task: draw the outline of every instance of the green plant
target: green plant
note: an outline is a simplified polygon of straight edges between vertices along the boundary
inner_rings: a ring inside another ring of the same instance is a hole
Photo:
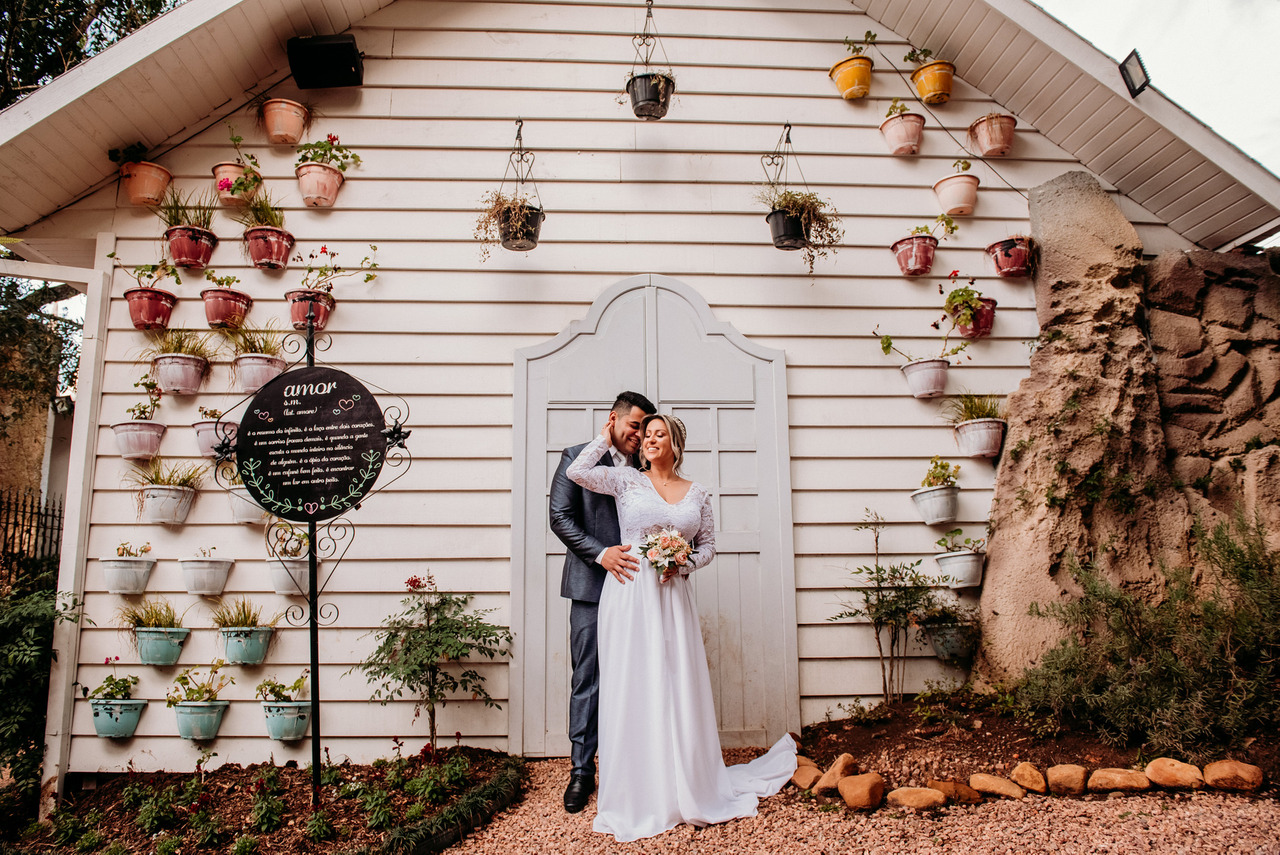
[[[481,199],[482,208],[473,231],[473,236],[481,245],[480,261],[486,260],[492,246],[499,243],[504,237],[517,241],[532,240],[542,220],[530,215],[530,211],[542,211],[541,207],[533,203],[527,195],[517,192],[507,196],[499,190],[487,193]]]
[[[312,251],[305,260],[299,252],[293,260],[300,263],[305,261],[306,268],[299,288],[325,292],[331,292],[335,280],[349,277],[364,273],[362,282],[367,283],[378,277],[373,271],[377,269],[376,257],[377,245],[370,245],[371,254],[362,259],[358,268],[353,270],[346,269],[336,264],[337,252],[329,252],[326,245],[322,245],[319,251]]]
[[[131,700],[133,687],[138,685],[140,677],[133,675],[127,675],[123,677],[117,677],[114,673],[114,663],[119,660],[119,656],[106,658],[106,662],[113,666],[113,674],[105,677],[100,685],[91,690],[86,686],[81,686],[82,695],[87,699],[94,700]]]
[[[248,329],[226,330],[222,333],[230,342],[237,357],[246,354],[260,354],[277,357],[283,352],[283,333],[276,325],[275,320],[271,319],[260,329]]]
[[[218,190],[229,190],[233,195],[245,198],[250,197],[263,183],[259,162],[253,154],[244,153],[242,149],[243,137],[236,134],[234,126],[227,122],[230,137],[230,141],[236,152],[236,164],[242,166],[242,174],[233,180],[224,178],[219,183]]]
[[[269,785],[259,778],[250,785],[252,796],[249,822],[252,827],[263,833],[269,833],[279,828],[283,825],[286,808],[284,802]]]
[[[220,659],[212,662],[209,667],[207,676],[201,676],[199,670],[193,667],[182,670],[175,679],[173,687],[166,693],[167,706],[171,707],[184,702],[209,702],[217,700],[220,691],[235,682],[234,677],[227,675],[220,675],[219,671],[227,664]]]
[[[291,702],[297,700],[305,689],[309,669],[304,669],[299,677],[293,683],[286,685],[279,682],[272,678],[266,678],[257,685],[254,693],[264,701],[285,702]]]
[[[420,800],[409,805],[405,812],[404,819],[406,823],[411,823],[420,821],[425,817],[427,810],[427,806]]]
[[[349,165],[357,165],[361,164],[361,158],[349,148],[340,144],[339,136],[329,133],[324,140],[300,145],[297,148],[298,157],[295,166],[300,166],[311,162],[328,164],[345,173]]]
[[[215,420],[220,419],[224,412],[215,408],[208,408],[201,406],[197,408],[200,418],[208,420]]]
[[[939,215],[932,224],[927,223],[913,227],[910,235],[927,235],[935,237],[942,241],[957,233],[959,227],[949,215],[944,213]],[[939,236],[938,232],[939,229],[943,230]]]
[[[154,846],[155,855],[178,855],[180,852],[183,838],[179,836],[168,836],[156,839]]]
[[[378,830],[390,828],[394,822],[394,814],[392,813],[390,795],[387,791],[379,788],[371,788],[360,794],[360,801],[366,814],[367,826],[372,829]]]
[[[939,353],[936,358],[945,359],[950,362],[950,358],[964,352],[971,343],[967,340],[963,340],[954,345],[950,345],[950,335],[957,328],[954,321],[943,331],[940,322],[935,322],[932,327],[943,332]],[[896,353],[911,363],[918,358],[896,346],[892,336],[878,333],[878,325],[872,330],[872,335],[878,338],[882,352],[886,355]]]
[[[894,97],[886,113],[886,118],[891,118],[895,116],[904,114],[909,111],[907,106],[903,104],[899,98]]]
[[[933,56],[932,50],[925,48],[918,48],[912,47],[910,51],[904,56],[904,61],[922,65],[930,62]]]
[[[960,326],[973,326],[978,312],[982,309],[981,293],[972,287],[977,279],[970,277],[967,284],[952,288],[946,295],[944,303],[944,311],[953,318],[955,325]],[[958,275],[954,272],[949,281],[954,285]],[[943,293],[945,287],[939,284],[939,294]]]
[[[278,614],[265,622],[261,619],[262,607],[243,596],[233,600],[229,603],[221,602],[214,608],[211,614],[211,619],[214,625],[219,628],[232,627],[244,627],[275,626],[282,615]]]
[[[305,827],[305,833],[308,839],[315,843],[322,842],[334,838],[336,834],[335,830],[325,811],[317,809],[313,811],[308,818]]]
[[[161,456],[155,456],[142,465],[133,465],[125,478],[126,482],[138,488],[136,499],[139,515],[141,515],[144,501],[143,488],[150,486],[165,486],[198,489],[203,482],[207,469],[204,464],[186,463],[167,465]]]
[[[872,532],[874,561],[872,565],[860,567],[851,574],[859,584],[849,587],[861,596],[861,604],[842,599],[837,602],[845,609],[827,620],[866,619],[874,631],[882,680],[883,701],[891,703],[901,699],[905,674],[905,659],[908,629],[916,612],[932,597],[931,586],[937,583],[919,571],[920,560],[910,563],[902,562],[885,567],[880,564],[879,541],[886,522],[881,515],[867,509],[864,522],[853,528]],[[888,639],[888,650],[884,645],[883,638]]]
[[[945,417],[951,424],[958,424],[962,422],[988,418],[1005,419],[1004,408],[1001,398],[996,395],[981,395],[969,392],[963,392],[947,400],[945,407]]]
[[[149,542],[139,547],[134,548],[130,542],[123,542],[117,546],[116,553],[118,557],[141,557],[152,550]]]
[[[1092,564],[1073,564],[1069,568],[1082,593],[1075,600],[1033,608],[1033,613],[1056,619],[1067,633],[1017,687],[1018,698],[1033,709],[1047,711],[1064,721],[1093,728],[1110,744],[1139,744],[1153,756],[1178,756],[1197,764],[1218,756],[1222,746],[1237,746],[1250,736],[1280,725],[1280,684],[1276,679],[1276,664],[1280,659],[1280,552],[1272,549],[1261,517],[1248,518],[1239,507],[1231,518],[1208,531],[1198,522],[1193,531],[1204,567],[1163,570],[1164,586],[1158,602],[1148,602],[1136,592],[1109,582]]]
[[[985,550],[986,540],[982,538],[975,539],[964,537],[963,529],[957,528],[948,531],[934,543],[944,553],[967,551],[981,554]]]
[[[437,746],[436,708],[445,704],[448,693],[463,689],[488,706],[501,707],[487,692],[484,675],[474,668],[464,665],[462,660],[479,655],[487,659],[510,655],[507,645],[514,639],[508,627],[490,624],[484,619],[493,609],[466,611],[472,596],[439,591],[429,572],[425,581],[415,575],[405,582],[410,594],[401,601],[404,610],[383,620],[383,628],[372,633],[378,641],[377,649],[360,665],[369,683],[380,683],[371,698],[384,704],[407,693],[417,697],[416,713],[426,706],[431,747]]]
[[[756,198],[772,211],[782,211],[788,216],[797,218],[802,222],[805,238],[803,253],[809,273],[813,273],[816,260],[836,252],[836,248],[843,239],[843,225],[838,211],[832,206],[828,211],[829,201],[824,201],[814,193],[786,189],[784,185],[768,184],[760,188]]]
[[[177,613],[170,602],[162,598],[146,599],[136,605],[126,605],[117,610],[116,621],[126,632],[138,628],[177,628],[182,626],[182,616]]]
[[[142,353],[144,358],[151,359],[161,355],[179,354],[198,357],[210,362],[218,355],[218,348],[213,342],[211,334],[202,334],[190,329],[180,328],[169,328],[162,331],[154,331],[148,335],[151,343]],[[206,363],[205,374],[210,370]]]
[[[187,226],[210,230],[217,206],[217,196],[208,192],[198,193],[194,191],[185,194],[171,185],[159,204],[150,209],[169,228],[180,226]]]
[[[153,835],[166,828],[171,828],[177,824],[177,806],[178,792],[175,787],[171,786],[148,793],[139,806],[135,824],[144,834]]]
[[[258,851],[258,843],[256,838],[250,835],[242,835],[234,841],[231,850],[231,855],[255,855]]]
[[[205,279],[217,287],[229,289],[241,281],[237,276],[233,275],[218,276],[213,268],[205,268]]]
[[[126,409],[127,413],[135,420],[151,420],[154,416],[156,410],[160,404],[162,394],[159,390],[157,383],[149,374],[145,374],[132,385],[136,388],[141,388],[146,396],[146,400]]]
[[[954,161],[952,165],[954,170],[958,174],[969,171],[971,167],[970,161],[962,158]]]
[[[942,487],[955,486],[960,469],[960,464],[951,464],[940,456],[936,455],[931,458],[929,467],[924,478],[921,483],[921,487]]]
[[[144,162],[148,149],[142,142],[136,142],[118,149],[109,149],[107,153],[111,162],[122,166],[127,164]]]
[[[220,818],[203,806],[192,813],[188,822],[197,847],[210,847],[217,846],[226,836]]]
[[[246,229],[258,227],[270,227],[283,229],[285,220],[284,213],[276,202],[271,198],[270,194],[264,191],[249,199],[241,210],[232,215],[233,220],[239,223]]]
[[[116,266],[120,268],[142,288],[158,288],[160,283],[167,279],[172,278],[175,285],[181,285],[181,281],[179,268],[172,266],[167,259],[162,259],[154,264],[137,265],[131,268],[125,267],[116,262]],[[107,253],[107,258],[116,259],[116,252]]]
[[[848,50],[851,56],[859,56],[863,54],[867,48],[875,44],[878,36],[874,31],[866,30],[861,44],[848,37],[844,38],[844,43]]]

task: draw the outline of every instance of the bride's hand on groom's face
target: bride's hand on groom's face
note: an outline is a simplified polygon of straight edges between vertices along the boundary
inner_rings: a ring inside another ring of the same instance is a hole
[[[611,411],[609,420],[606,421],[601,429],[600,436],[604,438],[609,442],[610,446],[612,445],[612,436],[613,414]]]

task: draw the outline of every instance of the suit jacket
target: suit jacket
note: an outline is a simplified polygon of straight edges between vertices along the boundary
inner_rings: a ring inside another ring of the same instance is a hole
[[[561,583],[561,597],[598,603],[607,572],[595,560],[603,550],[620,542],[620,530],[615,500],[611,495],[594,493],[571,481],[566,474],[567,469],[588,443],[583,443],[564,450],[552,482],[550,494],[550,527],[567,548]],[[606,452],[597,465],[613,466],[612,456]]]

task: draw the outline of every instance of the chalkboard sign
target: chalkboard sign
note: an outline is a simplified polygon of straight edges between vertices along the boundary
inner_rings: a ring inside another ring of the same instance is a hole
[[[333,518],[354,507],[372,488],[384,463],[386,444],[383,414],[373,395],[358,380],[344,372],[323,366],[286,371],[263,386],[250,402],[237,432],[236,453],[238,472],[250,495],[269,512],[292,522],[318,521]]]

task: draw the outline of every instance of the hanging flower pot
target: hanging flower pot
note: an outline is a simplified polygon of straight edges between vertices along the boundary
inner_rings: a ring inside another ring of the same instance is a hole
[[[918,512],[925,523],[931,525],[953,522],[957,518],[959,489],[956,485],[927,487],[911,492],[911,498]]]
[[[111,425],[121,457],[128,460],[153,458],[158,452],[161,440],[166,430],[166,425],[149,420],[131,420]]]
[[[204,303],[207,322],[210,328],[236,330],[243,325],[247,312],[252,308],[253,300],[247,293],[230,288],[218,287],[201,290],[201,297]]]
[[[791,215],[782,210],[773,210],[766,216],[766,220],[769,225],[773,244],[777,249],[786,250],[799,250],[805,248],[808,244],[808,238],[801,217]]]
[[[630,97],[634,115],[645,120],[659,120],[667,114],[676,86],[674,79],[671,75],[657,72],[650,72],[635,75],[629,78],[626,84],[626,89]]]
[[[195,394],[209,369],[209,362],[206,358],[189,354],[177,353],[156,354],[152,359],[152,370],[160,392],[167,394],[186,395]]]
[[[124,556],[118,556],[100,559],[108,593],[130,596],[144,593],[147,581],[155,563],[155,558]]]
[[[928,274],[932,267],[939,240],[931,235],[912,235],[897,241],[891,245],[891,249],[904,276],[918,276]]]
[[[245,164],[232,162],[219,162],[212,167],[212,172],[221,205],[232,207],[244,207],[256,194],[260,184],[254,183],[242,192],[236,192],[234,186],[236,181],[240,180],[242,184],[250,183],[244,181],[245,177],[250,174]]]
[[[294,741],[302,739],[308,735],[310,729],[311,701],[263,701],[262,706],[269,738],[280,741]]]
[[[286,558],[270,557],[268,561],[270,579],[274,592],[281,595],[305,597],[309,595],[309,558]],[[319,559],[317,565],[317,573],[321,572]]]
[[[993,458],[999,455],[1007,425],[1004,419],[990,418],[983,418],[958,423],[953,428],[958,448],[963,456]]]
[[[987,245],[986,251],[994,263],[998,275],[1004,278],[1017,278],[1031,276],[1033,267],[1033,245],[1030,237],[1015,236]]]
[[[984,157],[1006,156],[1011,149],[1017,120],[1011,115],[999,113],[991,113],[973,122],[968,129],[968,137],[973,147]]]
[[[196,495],[194,488],[163,485],[150,485],[141,488],[141,521],[145,523],[158,523],[170,525],[180,525],[185,521]]]
[[[122,164],[119,168],[123,186],[131,204],[137,206],[153,206],[160,203],[172,179],[172,174],[164,167],[154,163],[142,161]]]
[[[997,303],[995,299],[987,297],[978,297],[980,306],[972,312],[973,322],[968,324],[957,324],[957,329],[963,337],[974,340],[988,336],[992,331]]]
[[[934,557],[940,571],[949,578],[948,587],[956,589],[981,586],[984,557],[982,553],[965,550],[935,555]]]
[[[541,226],[546,216],[541,208],[531,205],[525,205],[521,211],[515,213],[500,224],[499,233],[501,246],[506,249],[516,251],[529,251],[537,247]]]
[[[297,289],[286,292],[285,297],[290,303],[290,318],[292,327],[297,330],[306,331],[308,324],[308,316],[313,314],[314,329],[318,332],[324,329],[336,304],[336,299],[328,292],[309,289]]]
[[[222,593],[234,561],[229,559],[219,559],[203,555],[179,559],[187,591],[191,595],[202,596],[218,596]]]
[[[508,171],[498,189],[482,196],[482,210],[477,219],[473,234],[481,245],[480,260],[485,261],[493,244],[498,242],[503,248],[514,251],[529,251],[537,246],[541,227],[546,215],[531,174],[531,169],[535,156],[533,152],[524,150],[522,138],[523,120],[517,119],[514,146],[509,156]],[[509,194],[504,192],[505,181],[514,167],[515,188]],[[532,195],[526,194],[526,183],[532,187]]]
[[[127,290],[124,294],[129,310],[131,321],[135,329],[144,331],[155,330],[166,330],[177,298],[173,293],[156,288],[139,287]]]
[[[916,359],[900,367],[913,397],[920,399],[938,397],[944,394],[950,362],[946,359],[938,358]]]
[[[296,166],[295,173],[304,203],[310,207],[332,207],[344,180],[343,172],[328,163],[309,162]]]
[[[242,485],[234,485],[228,488],[228,500],[230,505],[233,522],[238,524],[259,525],[265,524],[268,518],[268,514],[256,501],[251,498],[247,488]]]
[[[972,625],[955,623],[956,624],[932,624],[927,627],[926,632],[936,657],[950,664],[966,666],[971,662],[976,652],[979,636],[978,628]]]
[[[975,175],[964,172],[942,178],[932,186],[940,206],[944,213],[951,216],[971,215],[975,207],[980,178]]]
[[[921,101],[929,105],[946,103],[951,98],[955,70],[955,66],[950,61],[934,60],[921,65],[912,73],[911,77]]]
[[[130,738],[134,735],[142,712],[149,702],[144,699],[125,699],[121,700],[89,700],[96,735],[101,738]]]
[[[198,453],[203,457],[212,458],[217,456],[216,447],[225,436],[234,447],[238,430],[238,426],[235,422],[221,421],[215,418],[211,418],[194,422],[192,426],[195,432]]]
[[[264,663],[274,629],[270,626],[256,626],[252,627],[221,627],[220,631],[225,647],[227,664],[258,665]]]
[[[258,353],[245,353],[235,357],[233,363],[238,389],[243,392],[255,392],[268,382],[283,372],[286,364],[284,359],[266,354]]]
[[[212,701],[187,701],[177,702],[174,706],[179,736],[185,739],[196,741],[206,741],[216,738],[225,712],[230,702],[223,700]]]
[[[135,627],[133,631],[141,664],[164,666],[174,665],[178,661],[183,643],[190,633],[189,629],[182,627]]]
[[[271,99],[264,101],[259,109],[259,116],[269,142],[276,145],[296,145],[310,124],[311,113],[303,104],[287,99]]]
[[[880,131],[888,146],[890,152],[894,155],[913,155],[918,153],[921,141],[925,117],[919,114],[906,112],[890,116],[880,126]]]
[[[870,57],[859,55],[845,58],[833,65],[829,71],[829,76],[845,100],[855,100],[867,95],[870,89],[874,62]]]
[[[169,246],[169,254],[176,266],[184,268],[202,269],[206,266],[218,241],[216,234],[210,230],[191,226],[175,226],[166,230],[164,234]]]
[[[270,226],[254,226],[246,229],[243,234],[246,250],[255,268],[273,270],[286,268],[295,242],[294,236],[284,229]]]

